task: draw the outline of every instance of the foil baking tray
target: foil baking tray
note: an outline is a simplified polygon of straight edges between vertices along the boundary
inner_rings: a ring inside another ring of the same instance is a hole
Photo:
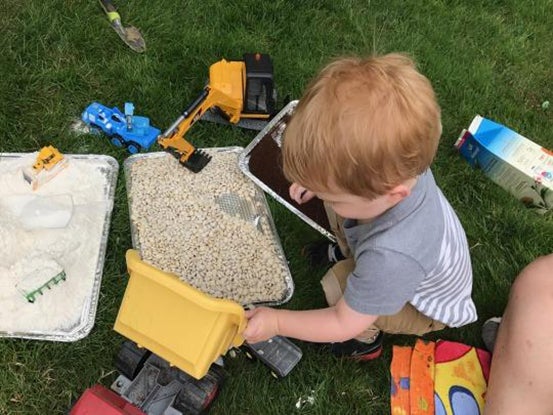
[[[313,228],[332,241],[336,241],[327,218],[322,200],[315,198],[305,204],[299,205],[290,198],[288,191],[290,184],[286,179],[282,171],[281,151],[282,139],[285,128],[298,102],[297,100],[288,103],[244,149],[239,158],[239,167],[246,175],[267,193]]]
[[[266,224],[271,236],[276,258],[282,268],[285,288],[283,294],[277,298],[270,298],[265,301],[252,303],[260,305],[280,305],[290,300],[294,291],[294,283],[288,265],[265,195],[258,187],[252,185],[252,190],[255,194],[254,203],[247,203],[238,195],[229,191],[225,191],[213,196],[213,203],[217,204],[225,214],[239,217],[247,222],[251,226],[262,232],[261,223]],[[162,157],[174,158],[168,152],[153,152],[133,155],[126,159],[123,166],[125,175],[133,248],[137,249],[143,258],[143,253],[140,245],[139,230],[137,226],[133,221],[134,203],[132,192],[132,184],[131,168],[135,162]],[[232,146],[230,147],[204,148],[201,150],[213,153],[234,153],[238,159],[244,147]],[[175,224],[174,228],[181,229],[186,233],[187,225],[184,221],[180,224]],[[211,258],[204,258],[205,263],[209,263]],[[241,173],[236,164],[236,173]],[[183,250],[187,248],[180,245],[179,249]],[[180,275],[180,277],[186,280],[186,275]],[[172,241],[167,241],[169,247]],[[174,255],[179,255],[176,249]],[[181,165],[181,169],[187,169]],[[181,191],[186,192],[186,188]],[[167,178],[163,180],[171,180]]]
[[[66,327],[46,330],[36,329],[21,331],[3,330],[0,320],[0,337],[69,342],[77,341],[87,336],[94,326],[102,278],[113,203],[119,168],[119,164],[113,157],[102,155],[63,154],[70,160],[77,160],[98,169],[103,179],[103,199],[100,203],[104,206],[100,243],[95,247],[93,253],[96,257],[94,271],[89,277],[93,279],[90,291],[83,300],[80,316],[77,321]],[[0,153],[0,164],[4,160],[13,160],[23,157],[29,157],[33,153]],[[88,275],[80,275],[76,276],[68,275],[67,278],[86,278]]]

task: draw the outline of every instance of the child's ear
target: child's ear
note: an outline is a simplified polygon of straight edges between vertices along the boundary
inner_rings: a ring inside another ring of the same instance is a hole
[[[390,200],[394,205],[410,195],[411,191],[411,187],[405,184],[400,184],[391,189],[387,194]]]

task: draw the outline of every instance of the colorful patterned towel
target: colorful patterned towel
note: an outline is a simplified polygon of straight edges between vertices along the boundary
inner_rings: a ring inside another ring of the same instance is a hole
[[[485,394],[490,367],[491,355],[486,351],[460,343],[447,341],[428,342],[418,339],[414,347],[404,346],[394,346],[391,367],[391,415],[480,415],[483,411]]]

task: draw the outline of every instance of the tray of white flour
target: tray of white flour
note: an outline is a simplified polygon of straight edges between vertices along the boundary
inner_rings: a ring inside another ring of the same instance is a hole
[[[22,169],[33,163],[37,153],[0,153],[0,337],[7,337],[69,342],[84,338],[89,334],[94,324],[102,276],[115,188],[119,166],[114,158],[102,155],[65,155],[69,161],[68,166],[52,179],[34,191],[23,178]]]

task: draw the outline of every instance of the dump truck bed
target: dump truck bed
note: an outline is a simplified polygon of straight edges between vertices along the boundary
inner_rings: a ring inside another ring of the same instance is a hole
[[[198,380],[204,376],[213,362],[226,353],[229,348],[240,346],[244,341],[241,334],[246,325],[245,313],[241,305],[233,301],[211,297],[180,280],[176,275],[164,272],[142,261],[137,250],[128,250],[126,256],[127,266],[130,278],[114,327],[115,331],[151,351]]]

